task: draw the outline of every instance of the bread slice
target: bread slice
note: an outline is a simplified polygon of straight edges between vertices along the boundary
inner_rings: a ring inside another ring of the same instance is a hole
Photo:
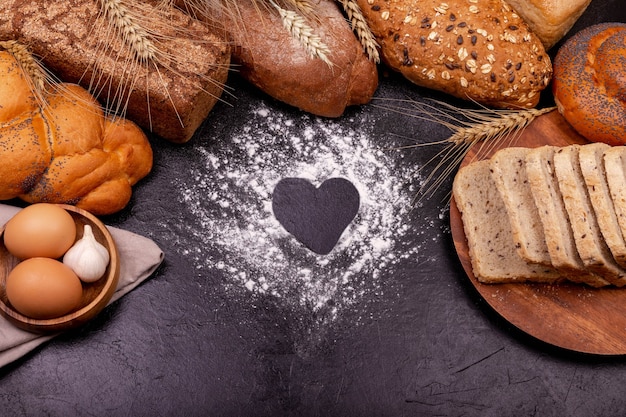
[[[554,152],[559,148],[552,146],[543,146],[532,150],[526,156],[526,170],[533,198],[537,207],[542,223],[545,237],[552,264],[564,277],[573,282],[584,283],[594,287],[609,286],[609,282],[601,277],[587,271],[577,251],[572,229],[554,172],[553,163]]]
[[[588,270],[601,276],[612,284],[618,286],[626,285],[626,271],[615,262],[602,236],[584,181],[579,162],[579,153],[580,145],[571,145],[558,149],[554,154],[554,168],[555,174],[572,229],[575,243],[579,255]]]
[[[512,232],[512,237],[519,255],[528,262],[551,266],[551,261],[546,242],[541,221],[528,181],[525,164],[526,156],[530,150],[529,148],[515,147],[500,149],[492,157],[490,166],[493,178],[502,198],[510,221]]]
[[[623,236],[626,236],[626,173],[623,166],[626,162],[626,147],[622,146],[616,146],[605,149],[604,156],[604,165],[606,173],[606,177],[618,223]]]
[[[490,161],[485,160],[472,163],[460,169],[455,177],[453,184],[453,195],[458,208],[461,213],[474,275],[481,283],[505,283],[530,281],[551,283],[559,280],[560,276],[553,268],[526,262],[518,254],[512,238],[512,233],[507,211],[490,173]]]
[[[626,268],[626,242],[619,224],[607,180],[606,172],[604,166],[604,152],[612,147],[603,143],[593,143],[579,147],[579,159],[580,167],[599,228],[606,243],[615,261],[622,267]]]

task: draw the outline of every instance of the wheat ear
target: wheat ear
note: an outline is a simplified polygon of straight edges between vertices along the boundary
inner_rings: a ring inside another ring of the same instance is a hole
[[[363,47],[368,57],[376,63],[380,63],[380,58],[378,50],[379,45],[376,40],[367,23],[359,5],[353,0],[337,0],[342,6],[350,22],[352,28]]]
[[[333,66],[328,56],[332,53],[329,48],[308,24],[303,16],[294,11],[285,9],[281,7],[274,1],[270,0],[270,4],[277,10],[281,18],[283,26],[291,33],[292,37],[300,42],[310,56],[314,58],[318,58],[330,66]]]
[[[14,40],[8,40],[6,41],[0,41],[0,47],[12,55],[17,61],[24,73],[28,75],[28,81],[37,97],[37,98],[41,103],[45,103],[44,95],[49,78],[48,74],[41,63],[33,56],[26,46]]]
[[[153,61],[156,59],[157,49],[150,38],[148,33],[136,20],[132,15],[129,9],[124,5],[122,0],[100,0],[102,9],[104,16],[113,26],[118,32],[121,38],[133,53],[137,59],[143,62]]]
[[[469,151],[474,146],[480,146],[482,151],[488,151],[502,145],[502,140],[507,140],[513,143],[530,123],[538,117],[556,109],[556,107],[550,107],[539,109],[504,110],[483,108],[475,109],[464,109],[448,103],[436,101],[432,105],[426,102],[420,103],[410,100],[391,100],[395,103],[408,103],[410,107],[386,106],[378,106],[417,119],[437,123],[446,127],[453,133],[445,139],[405,146],[400,149],[406,149],[432,145],[444,145],[443,149],[418,169],[416,174],[435,164],[424,180],[418,191],[415,202],[419,202],[422,198],[433,195],[448,178],[452,176]]]

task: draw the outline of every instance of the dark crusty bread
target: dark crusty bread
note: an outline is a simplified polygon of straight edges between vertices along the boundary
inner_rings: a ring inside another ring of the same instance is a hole
[[[369,59],[334,0],[312,0],[308,2],[314,10],[314,16],[306,21],[312,31],[328,48],[329,52],[327,57],[331,65],[318,58],[311,57],[301,42],[295,39],[283,26],[279,15],[255,4],[250,0],[237,1],[237,21],[227,24],[233,40],[233,63],[241,75],[258,88],[274,98],[312,114],[327,117],[337,117],[343,114],[347,106],[364,104],[370,101],[378,86],[378,75],[376,63]]]
[[[577,250],[571,225],[554,171],[554,154],[559,148],[551,146],[544,146],[531,150],[526,157],[526,169],[534,200],[541,218],[546,242],[549,250],[552,265],[572,282],[585,283],[594,287],[600,287],[609,285],[608,281],[595,274],[588,272],[579,255]]]
[[[381,58],[391,68],[403,74],[406,78],[420,86],[439,90],[460,98],[473,100],[488,106],[512,108],[532,108],[538,103],[540,93],[550,82],[552,74],[551,62],[541,42],[529,29],[525,22],[502,0],[422,0],[418,1],[356,0],[381,48]]]
[[[79,82],[95,94],[106,105],[121,89],[129,92],[126,116],[141,126],[172,142],[180,143],[189,140],[222,94],[230,63],[230,49],[226,41],[211,31],[209,27],[175,8],[171,8],[168,16],[161,19],[148,18],[141,21],[146,30],[159,33],[158,47],[164,55],[173,58],[171,62],[156,69],[152,66],[125,67],[124,63],[132,54],[122,43],[110,35],[114,31],[100,13],[100,3],[89,0],[70,0],[61,2],[54,0],[3,0],[0,5],[0,39],[16,39],[29,46],[33,53],[41,58],[46,66],[66,82]],[[135,85],[128,86],[129,71],[137,76]],[[124,103],[115,103],[111,106],[124,106]],[[136,2],[123,3],[130,6]]]
[[[579,147],[579,161],[580,167],[599,228],[603,238],[616,262],[622,267],[626,267],[626,242],[622,233],[613,202],[607,180],[604,159],[604,153],[612,147],[603,143],[593,143]]]
[[[560,280],[560,275],[553,268],[526,262],[518,255],[516,246],[511,237],[512,232],[506,209],[491,175],[489,160],[484,160],[467,165],[460,169],[455,177],[453,184],[453,196],[462,216],[465,233],[468,241],[469,253],[472,264],[474,276],[482,283],[501,283],[530,281],[551,283]]]
[[[491,159],[492,176],[505,205],[511,225],[512,236],[520,256],[527,261],[547,265],[552,265],[544,234],[540,216],[534,201],[526,172],[525,160],[530,149],[521,147],[509,147],[496,152]]]
[[[559,187],[569,219],[578,253],[586,269],[601,276],[612,284],[618,286],[626,285],[626,271],[615,262],[602,236],[595,213],[594,213],[580,168],[578,155],[579,145],[571,145],[558,149],[554,154],[554,168]]]

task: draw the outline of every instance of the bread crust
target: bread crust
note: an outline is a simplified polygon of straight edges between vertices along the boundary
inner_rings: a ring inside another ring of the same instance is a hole
[[[525,22],[502,0],[450,0],[443,2],[436,0],[404,1],[368,0],[357,0],[370,27],[381,47],[381,58],[391,68],[398,71],[415,84],[444,92],[463,99],[472,100],[488,106],[504,108],[529,108],[537,105],[541,92],[549,84],[552,74],[551,62],[541,42],[529,29]]]
[[[546,50],[552,48],[572,27],[584,12],[592,0],[506,0],[524,20],[542,42]]]
[[[593,142],[602,142],[612,145],[621,145],[626,143],[626,75],[623,71],[626,67],[626,23],[603,23],[586,28],[568,39],[558,51],[554,61],[554,76],[552,88],[559,111],[578,133]]]

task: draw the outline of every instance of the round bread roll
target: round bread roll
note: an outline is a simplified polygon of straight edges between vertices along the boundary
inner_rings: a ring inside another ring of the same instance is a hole
[[[553,84],[553,92],[559,111],[577,132],[592,142],[602,142],[612,145],[624,145],[626,141],[626,23],[602,23],[587,28],[574,35],[558,51],[553,64],[554,73]]]

